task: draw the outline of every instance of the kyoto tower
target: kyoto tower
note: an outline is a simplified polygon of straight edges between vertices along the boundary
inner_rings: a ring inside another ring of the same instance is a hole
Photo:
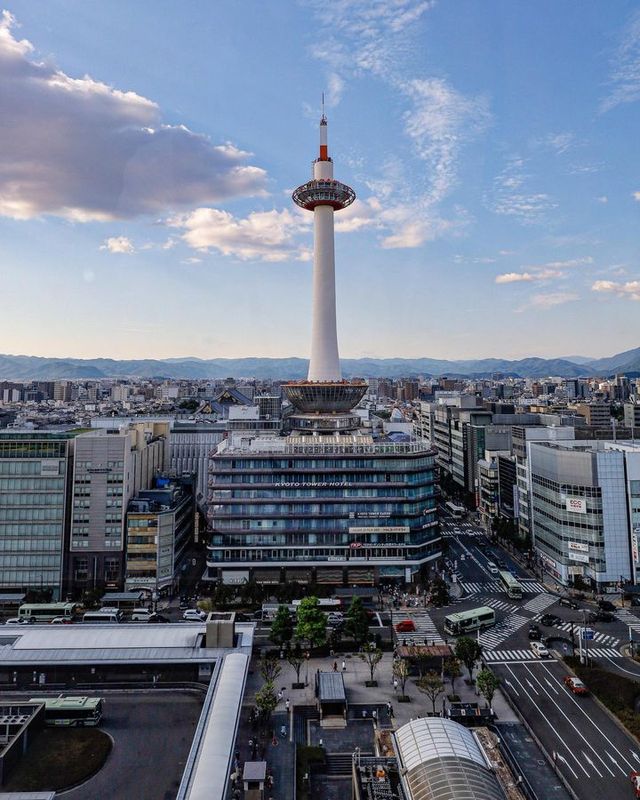
[[[352,187],[333,179],[333,163],[328,153],[327,121],[323,108],[319,129],[319,156],[313,161],[313,178],[293,191],[292,199],[300,207],[314,213],[314,250],[311,355],[307,380],[285,384],[284,388],[288,398],[300,413],[292,418],[293,426],[299,429],[340,431],[353,429],[358,423],[358,417],[347,413],[358,404],[368,386],[364,381],[342,381],[337,339],[335,281],[334,213],[349,206],[356,199]]]

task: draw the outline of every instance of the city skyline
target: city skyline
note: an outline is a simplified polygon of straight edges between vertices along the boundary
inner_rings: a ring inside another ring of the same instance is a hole
[[[359,199],[336,219],[336,275],[340,352],[343,358],[442,358],[608,356],[637,346],[633,323],[640,291],[636,229],[640,198],[635,140],[640,94],[640,14],[630,1],[609,8],[593,3],[572,11],[549,2],[529,8],[467,2],[451,4],[398,0],[393,4],[345,0],[327,6],[313,1],[265,6],[195,3],[182,15],[172,3],[100,6],[55,2],[38,9],[18,0],[0,5],[0,113],[9,123],[0,134],[0,264],[5,302],[0,331],[3,352],[50,357],[175,358],[309,357],[310,341],[312,221],[289,200],[316,143],[320,93],[324,89],[340,177],[355,188]]]

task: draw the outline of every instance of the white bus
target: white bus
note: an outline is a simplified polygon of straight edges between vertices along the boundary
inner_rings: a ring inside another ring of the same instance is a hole
[[[507,571],[500,571],[499,575],[501,583],[505,589],[509,597],[515,599],[522,599],[523,593],[523,588],[516,578]]]
[[[456,636],[465,634],[478,629],[482,630],[495,624],[495,612],[493,608],[489,607],[480,607],[466,611],[454,613],[445,617],[444,624],[445,633]]]
[[[446,511],[455,519],[460,519],[466,516],[468,510],[463,506],[458,505],[448,500],[445,505]]]
[[[77,605],[78,604],[67,602],[41,604],[37,603],[29,604],[24,604],[19,607],[18,615],[20,619],[31,620],[38,622],[48,622],[57,617],[62,617],[66,620],[72,621]]]

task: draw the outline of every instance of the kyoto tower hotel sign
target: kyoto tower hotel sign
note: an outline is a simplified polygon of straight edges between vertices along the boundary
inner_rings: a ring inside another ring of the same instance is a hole
[[[334,213],[350,205],[356,199],[352,187],[333,179],[333,163],[328,153],[327,132],[327,120],[323,112],[320,123],[320,139],[319,156],[313,163],[313,179],[294,190],[292,197],[297,206],[314,213],[314,251],[311,354],[307,381],[294,382],[283,385],[289,399],[302,414],[344,415],[358,403],[366,391],[367,384],[361,381],[343,382],[338,351],[336,317],[334,228]],[[344,424],[330,427],[344,428],[349,426]],[[300,427],[317,427],[310,424]]]

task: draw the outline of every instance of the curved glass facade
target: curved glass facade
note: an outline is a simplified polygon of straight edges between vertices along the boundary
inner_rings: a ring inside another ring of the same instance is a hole
[[[352,582],[354,573],[360,576],[359,583],[373,583],[390,573],[411,582],[420,569],[441,554],[436,505],[435,452],[415,442],[389,447],[387,442],[378,444],[370,442],[351,449],[343,445],[338,452],[315,442],[288,448],[287,454],[223,447],[210,458],[208,487],[209,517],[208,577],[218,579],[222,570],[256,565],[255,578],[280,581],[279,572],[292,563],[307,562],[311,580],[330,574],[324,582]]]

